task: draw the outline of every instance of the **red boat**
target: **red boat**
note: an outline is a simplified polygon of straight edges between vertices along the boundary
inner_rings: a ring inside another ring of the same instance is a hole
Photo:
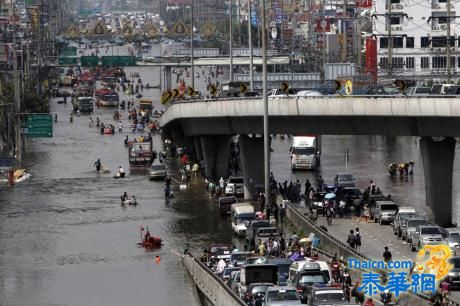
[[[150,238],[148,240],[144,239],[144,241],[140,244],[145,248],[153,248],[160,247],[162,244],[162,239],[158,237],[156,237],[150,236]]]

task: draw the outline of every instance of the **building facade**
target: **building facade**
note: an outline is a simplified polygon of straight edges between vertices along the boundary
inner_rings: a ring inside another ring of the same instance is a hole
[[[388,76],[390,70],[393,77],[404,76],[415,76],[421,79],[442,79],[447,77],[448,18],[447,0],[391,0],[391,10],[388,9],[388,1],[376,0],[375,5],[376,17],[373,21],[373,35],[377,38],[378,46],[379,75]],[[457,26],[460,22],[455,17],[460,10],[460,2],[450,1],[450,35],[451,61],[451,73],[453,77],[460,69],[460,58]],[[392,56],[391,67],[389,60],[389,27],[391,27],[392,48],[391,52]]]

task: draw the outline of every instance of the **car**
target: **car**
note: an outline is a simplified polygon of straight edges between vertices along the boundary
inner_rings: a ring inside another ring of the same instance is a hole
[[[450,287],[449,289],[458,289],[460,286],[460,256],[454,256],[450,258],[449,257],[448,262],[453,266],[452,268],[448,273],[445,279],[445,280],[449,283]]]
[[[238,293],[238,287],[240,280],[240,271],[235,271],[231,273],[229,281],[227,283],[229,287],[230,287],[233,292]]]
[[[355,187],[355,184],[356,180],[352,174],[348,173],[339,173],[335,176],[334,181],[334,183],[336,187]]]
[[[448,244],[453,254],[456,254],[460,248],[460,229],[456,228],[447,228],[446,231],[447,231],[448,239]]]
[[[252,252],[248,251],[233,251],[230,256],[230,260],[229,258],[230,264],[234,267],[238,267],[246,263],[246,258],[250,257],[252,254]]]
[[[167,172],[165,164],[152,164],[150,168],[149,175],[150,180],[160,180],[164,179],[167,175]]]
[[[447,243],[447,232],[443,228],[436,225],[419,225],[411,235],[410,249],[413,251],[417,251],[422,249],[426,245],[436,245],[444,243]]]
[[[256,229],[256,233],[254,237],[254,244],[257,245],[258,245],[258,241],[260,240],[263,242],[267,241],[271,238],[278,238],[279,234],[279,232],[278,228],[274,227],[260,227]]]
[[[259,293],[264,295],[268,288],[274,286],[274,284],[272,283],[266,283],[260,282],[262,283],[253,283],[249,284],[246,288],[246,291],[240,296],[248,305],[252,305],[253,304],[253,300],[258,297]]]
[[[456,85],[452,86],[450,86],[446,91],[446,95],[460,95],[460,86]]]
[[[401,237],[402,233],[402,231],[401,227],[403,226],[402,221],[402,220],[417,216],[417,214],[414,207],[399,207],[394,219],[393,224],[393,233],[399,237]]]
[[[328,280],[325,274],[321,269],[320,265],[315,262],[309,262],[303,266],[301,271],[296,272],[294,277],[292,283],[297,290],[300,299],[302,303],[305,303],[308,299],[309,294],[311,290],[311,287],[315,284],[327,284]]]
[[[70,92],[62,90],[58,90],[56,93],[56,97],[70,97],[72,94]]]
[[[399,89],[395,87],[387,87],[379,85],[377,85],[369,88],[367,95],[402,95]]]
[[[238,267],[226,267],[222,273],[221,277],[224,281],[228,281],[230,278],[232,273],[238,271],[240,271],[240,268]]]
[[[427,96],[431,95],[431,87],[409,87],[406,92],[407,95],[410,96]]]
[[[415,230],[418,225],[432,225],[434,224],[428,221],[423,217],[415,217],[404,220],[403,219],[403,223],[406,225],[402,227],[402,239],[405,240],[410,243],[411,241],[411,233]]]
[[[345,305],[349,306],[356,305],[361,305],[359,304],[353,304],[352,302],[348,302],[344,292],[342,288],[338,286],[324,286],[316,285],[311,288],[311,291],[308,297],[308,306],[333,305]]]
[[[303,97],[319,96],[323,96],[324,95],[320,92],[315,90],[303,90],[305,91],[300,91],[295,94],[296,96]]]
[[[227,181],[226,183],[225,190],[225,195],[228,196],[234,195],[236,196],[240,196],[244,195],[244,181],[243,177],[239,176],[230,176]]]
[[[353,187],[344,187],[340,192],[340,199],[346,202],[348,207],[351,206],[356,199],[362,199],[362,194],[359,188]]]
[[[295,288],[291,286],[275,286],[271,287],[268,287],[264,299],[264,305],[269,306],[300,305],[301,303],[299,297]]]
[[[384,223],[391,223],[394,219],[395,216],[398,209],[398,208],[397,204],[392,201],[377,201],[375,207],[371,207],[372,215],[373,217],[375,222],[379,222],[380,226]]]
[[[270,220],[252,220],[248,225],[246,231],[246,241],[250,243],[252,245],[254,242],[254,238],[256,234],[257,229],[259,228],[266,227],[270,227],[271,225],[269,221]]]

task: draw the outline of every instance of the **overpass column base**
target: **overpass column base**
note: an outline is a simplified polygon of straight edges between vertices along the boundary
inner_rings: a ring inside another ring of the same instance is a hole
[[[263,192],[264,180],[264,142],[263,137],[258,138],[254,137],[251,138],[246,135],[240,135],[239,137],[240,155],[244,181],[244,198],[248,200],[257,198],[257,192]]]
[[[228,176],[230,149],[230,142],[232,138],[230,135],[220,135],[218,136],[202,136],[200,140],[201,140],[201,148],[205,166],[205,174],[207,178],[215,179],[219,179],[220,177],[227,178]]]
[[[194,140],[194,145],[196,157],[198,161],[204,160],[203,153],[201,142],[199,137],[195,137]]]
[[[442,138],[422,137],[420,141],[420,145],[424,171],[427,208],[427,215],[429,220],[445,227],[452,225],[452,192],[453,170],[456,140],[453,138]]]

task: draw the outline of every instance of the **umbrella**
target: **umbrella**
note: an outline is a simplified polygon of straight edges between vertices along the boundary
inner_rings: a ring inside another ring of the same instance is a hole
[[[333,193],[329,193],[325,195],[325,199],[331,199],[336,197],[337,196]]]
[[[307,243],[312,241],[308,238],[304,237],[305,238],[300,239],[299,243]]]
[[[295,234],[291,236],[291,239],[296,240],[298,239],[298,235],[295,235]]]

